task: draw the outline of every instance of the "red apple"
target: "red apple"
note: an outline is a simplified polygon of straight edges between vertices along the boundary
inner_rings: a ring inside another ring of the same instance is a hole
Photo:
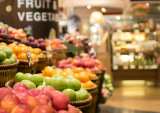
[[[63,110],[59,110],[61,111],[58,111],[58,113],[68,113],[68,111]]]
[[[31,111],[29,107],[25,105],[19,105],[15,106],[12,110],[11,113],[31,113]]]
[[[72,105],[68,105],[68,113],[80,113],[80,110],[73,106]]]
[[[44,94],[50,97],[52,96],[52,95],[56,90],[53,88],[49,86],[45,87],[44,87],[41,92],[41,94]]]
[[[21,102],[26,105],[27,105],[31,108],[33,108],[37,106],[38,105],[38,101],[35,97],[28,95],[26,95]]]
[[[20,83],[16,83],[13,88],[15,89],[13,90],[24,92],[26,92],[28,89],[24,84]]]
[[[0,88],[0,100],[2,100],[6,95],[11,94],[12,94],[12,89],[10,88]]]
[[[69,100],[69,98],[67,96],[60,92],[56,91],[52,94],[52,99],[53,105],[56,110],[64,110],[68,108]]]
[[[53,108],[47,105],[38,105],[40,106],[36,106],[33,110],[32,113],[56,113]]]
[[[7,95],[2,99],[1,104],[2,109],[6,110],[7,112],[11,112],[11,111],[16,105],[20,103],[19,100],[15,95],[11,94],[9,95]]]
[[[31,89],[29,92],[30,95],[35,97],[38,96],[41,92],[41,90],[39,89]]]
[[[7,113],[4,109],[0,108],[0,113]]]
[[[43,105],[51,105],[52,104],[51,101],[50,97],[44,94],[39,94],[41,95],[36,96],[37,101],[38,99],[38,104]]]

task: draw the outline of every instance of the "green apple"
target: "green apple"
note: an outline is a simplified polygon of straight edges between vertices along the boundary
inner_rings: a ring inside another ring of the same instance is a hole
[[[69,100],[71,101],[76,101],[76,92],[74,90],[70,89],[66,89],[62,92],[71,99]]]
[[[17,56],[13,55],[9,58],[11,60],[9,61],[13,64],[14,63],[16,63],[17,59],[16,61],[16,57]]]
[[[45,79],[46,85],[49,85],[60,91],[62,91],[67,88],[67,84],[65,78],[64,78],[60,76],[56,76],[52,78],[47,78]]]
[[[32,81],[28,80],[22,80],[21,83],[28,87],[30,89],[36,88],[36,86]]]
[[[31,80],[34,84],[35,82],[36,86],[42,85],[43,84],[43,80],[44,80],[43,76],[39,74],[35,74],[31,76],[29,80]]]
[[[4,61],[6,58],[7,57],[5,52],[4,51],[0,51],[0,62]]]
[[[80,90],[76,92],[76,100],[79,101],[88,99],[90,94],[89,94],[87,90],[83,89],[80,89]]]
[[[65,81],[67,81],[67,87],[70,89],[72,89],[76,91],[80,90],[81,86],[81,85],[80,81],[74,78],[69,78]]]
[[[18,72],[15,77],[15,79],[18,83],[19,82],[23,80],[30,80],[31,74],[27,73],[25,74],[21,72]]]
[[[12,56],[13,52],[11,48],[6,47],[4,48],[3,49],[6,54],[7,58],[10,58]]]

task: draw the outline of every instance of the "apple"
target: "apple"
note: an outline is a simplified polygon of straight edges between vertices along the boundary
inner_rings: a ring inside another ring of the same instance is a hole
[[[67,83],[65,79],[66,78],[64,78],[60,76],[56,76],[52,78],[48,78],[45,80],[47,85],[49,85],[60,91],[62,91],[67,88]]]
[[[7,112],[11,112],[11,111],[16,105],[20,103],[19,99],[14,95],[12,94],[8,95],[7,95],[2,99],[1,104],[1,108],[7,111]]]
[[[81,84],[80,81],[74,78],[70,78],[66,80],[67,82],[67,87],[76,91],[80,89],[81,88]]]
[[[30,107],[31,108],[33,108],[37,106],[38,105],[38,101],[35,97],[28,95],[26,95],[21,101],[22,103]]]
[[[31,111],[29,107],[25,105],[19,105],[15,106],[12,110],[11,113],[31,113]]]
[[[44,94],[39,94],[41,95],[36,96],[37,101],[38,99],[38,104],[41,105],[47,105],[51,106],[51,104],[52,104],[50,99],[49,96],[48,96]]]
[[[6,95],[11,94],[12,94],[12,89],[10,88],[0,88],[0,100],[2,100]]]
[[[71,101],[76,101],[76,92],[74,90],[70,89],[66,89],[62,92],[71,99],[69,100]]]
[[[52,97],[52,96],[55,92],[56,90],[50,86],[47,86],[43,88],[42,87],[41,94],[44,94],[50,97]]]
[[[15,78],[17,82],[19,82],[27,78],[28,79],[28,77],[26,77],[26,75],[21,72],[19,72],[17,73]]]
[[[0,108],[0,113],[7,113],[4,109]]]
[[[39,89],[30,89],[29,92],[30,95],[35,97],[39,95],[41,92],[41,90]]]
[[[62,110],[58,111],[58,113],[67,113],[69,112],[65,110]]]
[[[43,76],[42,76],[39,74],[34,74],[34,75],[30,77],[30,82],[31,80],[34,84],[35,83],[36,86],[42,85],[43,81]]]
[[[27,86],[21,83],[16,83],[13,88],[13,89],[17,91],[24,92],[28,90]]]
[[[53,105],[56,110],[63,110],[67,109],[69,102],[69,98],[65,95],[62,93],[58,91],[55,91],[52,95],[52,101]]]
[[[80,110],[73,106],[72,105],[68,105],[68,113],[80,113]]]
[[[89,92],[88,94],[87,90],[83,89],[80,89],[80,90],[76,92],[76,97],[77,101],[79,101],[84,100],[89,98]]]
[[[47,105],[40,105],[36,106],[33,110],[32,113],[56,113],[53,108]]]
[[[32,82],[29,80],[22,80],[21,83],[25,85],[30,89],[36,88],[36,85]]]

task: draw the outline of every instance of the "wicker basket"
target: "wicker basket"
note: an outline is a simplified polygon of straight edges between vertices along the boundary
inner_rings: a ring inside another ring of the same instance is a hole
[[[96,74],[98,78],[96,81],[93,81],[97,84],[98,92],[98,99],[96,105],[96,112],[98,110],[98,106],[102,97],[101,92],[103,84],[105,71],[101,71],[103,72],[100,72]]]
[[[6,65],[0,65],[0,87],[6,86],[5,85],[5,83],[10,80],[13,79],[14,79],[15,75],[16,75],[18,62],[17,63]]]
[[[92,100],[91,109],[91,113],[96,113],[96,106],[98,99],[98,92],[97,85],[95,88],[87,89],[87,90],[92,96]]]
[[[18,65],[18,72],[29,73],[36,73],[36,67],[37,63],[36,63],[29,65],[30,64],[26,61],[20,61],[20,63]]]
[[[57,65],[59,61],[65,58],[66,58],[66,49],[54,49],[52,52],[52,59],[51,60],[53,65]]]
[[[49,65],[49,61],[47,57],[43,58],[39,58],[39,60],[36,66],[36,73],[40,73],[45,67]]]
[[[92,96],[90,96],[87,100],[81,101],[70,102],[72,103],[70,104],[78,108],[84,113],[92,113],[91,110],[92,105],[91,107],[92,103]]]

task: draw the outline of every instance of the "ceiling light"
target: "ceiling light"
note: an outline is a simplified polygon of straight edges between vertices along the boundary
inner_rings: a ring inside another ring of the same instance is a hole
[[[93,6],[89,5],[88,4],[87,9],[91,9],[92,7]]]
[[[101,11],[104,13],[106,13],[107,9],[106,11],[106,8],[101,8]]]
[[[146,6],[149,7],[150,5],[149,1],[148,3],[147,1]]]
[[[116,16],[116,19],[119,20],[122,18],[120,16]]]

